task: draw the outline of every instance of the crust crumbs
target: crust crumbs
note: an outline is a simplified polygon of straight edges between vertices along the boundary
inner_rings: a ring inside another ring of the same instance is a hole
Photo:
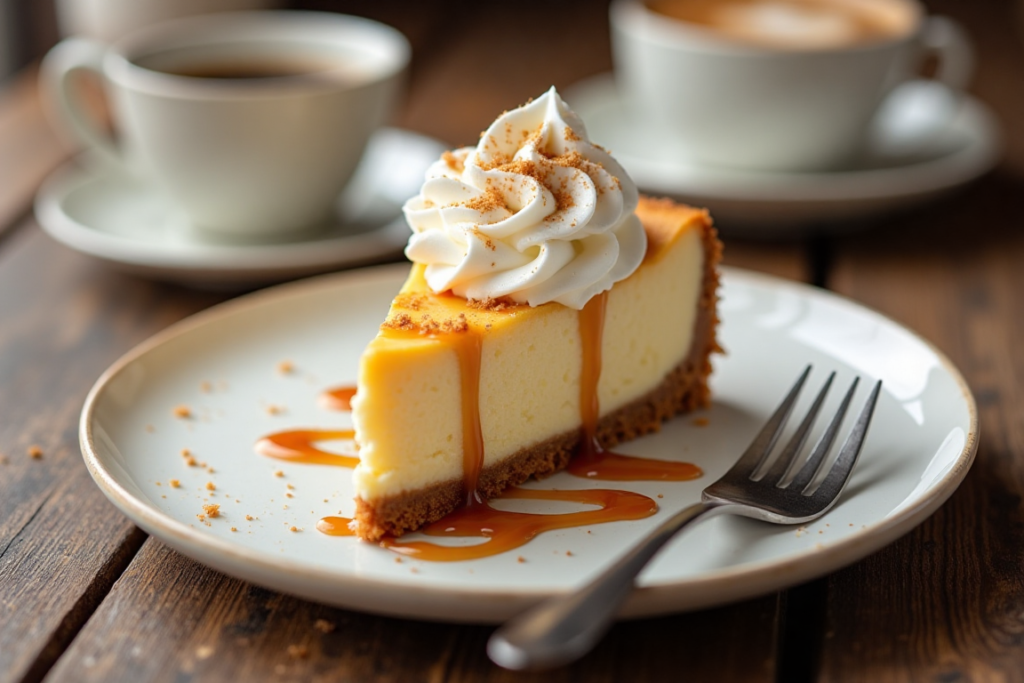
[[[314,627],[319,631],[325,634],[333,632],[336,628],[335,624],[324,619],[317,619],[314,624]]]
[[[304,645],[289,645],[287,649],[289,656],[299,659],[304,659],[310,656],[310,650]]]
[[[473,309],[497,312],[503,311],[507,309],[519,306],[516,302],[507,297],[489,298],[482,299],[471,299],[467,300],[468,307]]]
[[[385,320],[381,325],[381,330],[402,330],[411,331],[417,328],[411,317],[405,313],[400,313]]]
[[[386,320],[381,326],[381,331],[392,330],[411,332],[416,332],[421,335],[446,334],[456,334],[469,332],[470,326],[464,313],[460,313],[457,317],[444,319],[439,321],[434,319],[428,314],[423,315],[418,324],[408,314],[399,313]]]
[[[402,293],[395,298],[392,305],[395,307],[408,309],[414,311],[419,311],[422,307],[426,299],[425,295],[417,293]]]

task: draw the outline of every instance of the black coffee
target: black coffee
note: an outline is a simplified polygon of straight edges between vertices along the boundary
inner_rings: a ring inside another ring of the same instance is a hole
[[[287,78],[312,75],[329,70],[332,66],[324,64],[308,63],[281,60],[277,61],[247,62],[238,61],[234,62],[189,64],[156,69],[164,73],[193,78],[231,80],[245,80]]]

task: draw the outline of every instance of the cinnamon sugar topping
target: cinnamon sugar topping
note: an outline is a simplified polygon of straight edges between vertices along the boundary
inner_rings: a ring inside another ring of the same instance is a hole
[[[461,174],[463,172],[464,168],[463,160],[450,151],[445,151],[442,155],[442,159],[450,169]]]
[[[489,297],[485,299],[470,299],[466,301],[470,308],[495,312],[499,312],[519,305],[515,302],[507,297],[491,298]]]
[[[440,334],[455,334],[468,332],[470,328],[468,321],[464,313],[460,313],[456,318],[449,318],[442,320],[435,320],[428,314],[424,314],[417,323],[409,314],[399,313],[385,321],[381,326],[382,330],[394,330],[417,333],[424,336]]]

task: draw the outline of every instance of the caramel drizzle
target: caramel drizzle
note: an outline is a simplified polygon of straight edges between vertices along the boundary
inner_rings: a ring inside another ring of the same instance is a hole
[[[483,500],[479,493],[477,486],[484,459],[484,446],[479,409],[479,394],[482,339],[477,333],[468,332],[456,336],[455,348],[459,362],[461,381],[461,393],[464,485],[465,505],[470,509],[483,504]]]
[[[690,463],[667,461],[619,454],[604,449],[597,436],[600,413],[598,387],[603,366],[602,351],[608,291],[591,298],[580,312],[579,323],[582,362],[580,386],[581,423],[579,449],[567,468],[569,474],[583,478],[610,481],[686,481],[698,478],[703,474],[700,468]]]
[[[259,439],[255,446],[255,450],[262,455],[281,460],[304,464],[321,464],[352,468],[359,462],[358,455],[333,453],[320,448],[316,445],[322,441],[354,438],[354,430],[345,429],[343,430],[295,430],[276,432]]]
[[[447,562],[478,559],[506,552],[522,546],[541,533],[551,530],[617,521],[636,520],[651,516],[657,512],[657,504],[646,496],[628,491],[597,489],[569,491],[512,488],[501,494],[500,499],[522,499],[572,502],[600,507],[596,509],[558,514],[540,514],[498,510],[485,503],[464,506],[438,521],[424,527],[419,531],[427,536],[449,538],[483,538],[484,542],[472,545],[450,546],[424,541],[410,541],[386,537],[380,542],[381,546],[398,553],[422,560]]]
[[[341,386],[325,390],[319,395],[318,400],[319,404],[325,409],[340,412],[347,412],[352,410],[351,401],[357,390],[356,386]]]

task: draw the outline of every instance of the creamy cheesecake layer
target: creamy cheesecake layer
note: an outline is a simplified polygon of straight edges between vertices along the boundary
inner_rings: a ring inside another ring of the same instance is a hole
[[[359,391],[352,404],[361,458],[354,475],[357,495],[364,502],[393,498],[463,478],[460,369],[450,335],[479,334],[482,340],[480,391],[481,424],[485,445],[485,470],[532,446],[574,432],[580,425],[579,389],[582,360],[578,312],[555,303],[535,307],[495,304],[468,308],[465,299],[431,293],[424,282],[421,267],[414,266],[379,335],[368,347],[361,363]],[[669,203],[646,200],[637,211],[648,233],[648,254],[639,270],[610,290],[602,346],[604,361],[598,391],[602,416],[615,411],[655,390],[690,352],[699,300],[706,295],[704,264],[710,228],[706,213]]]

